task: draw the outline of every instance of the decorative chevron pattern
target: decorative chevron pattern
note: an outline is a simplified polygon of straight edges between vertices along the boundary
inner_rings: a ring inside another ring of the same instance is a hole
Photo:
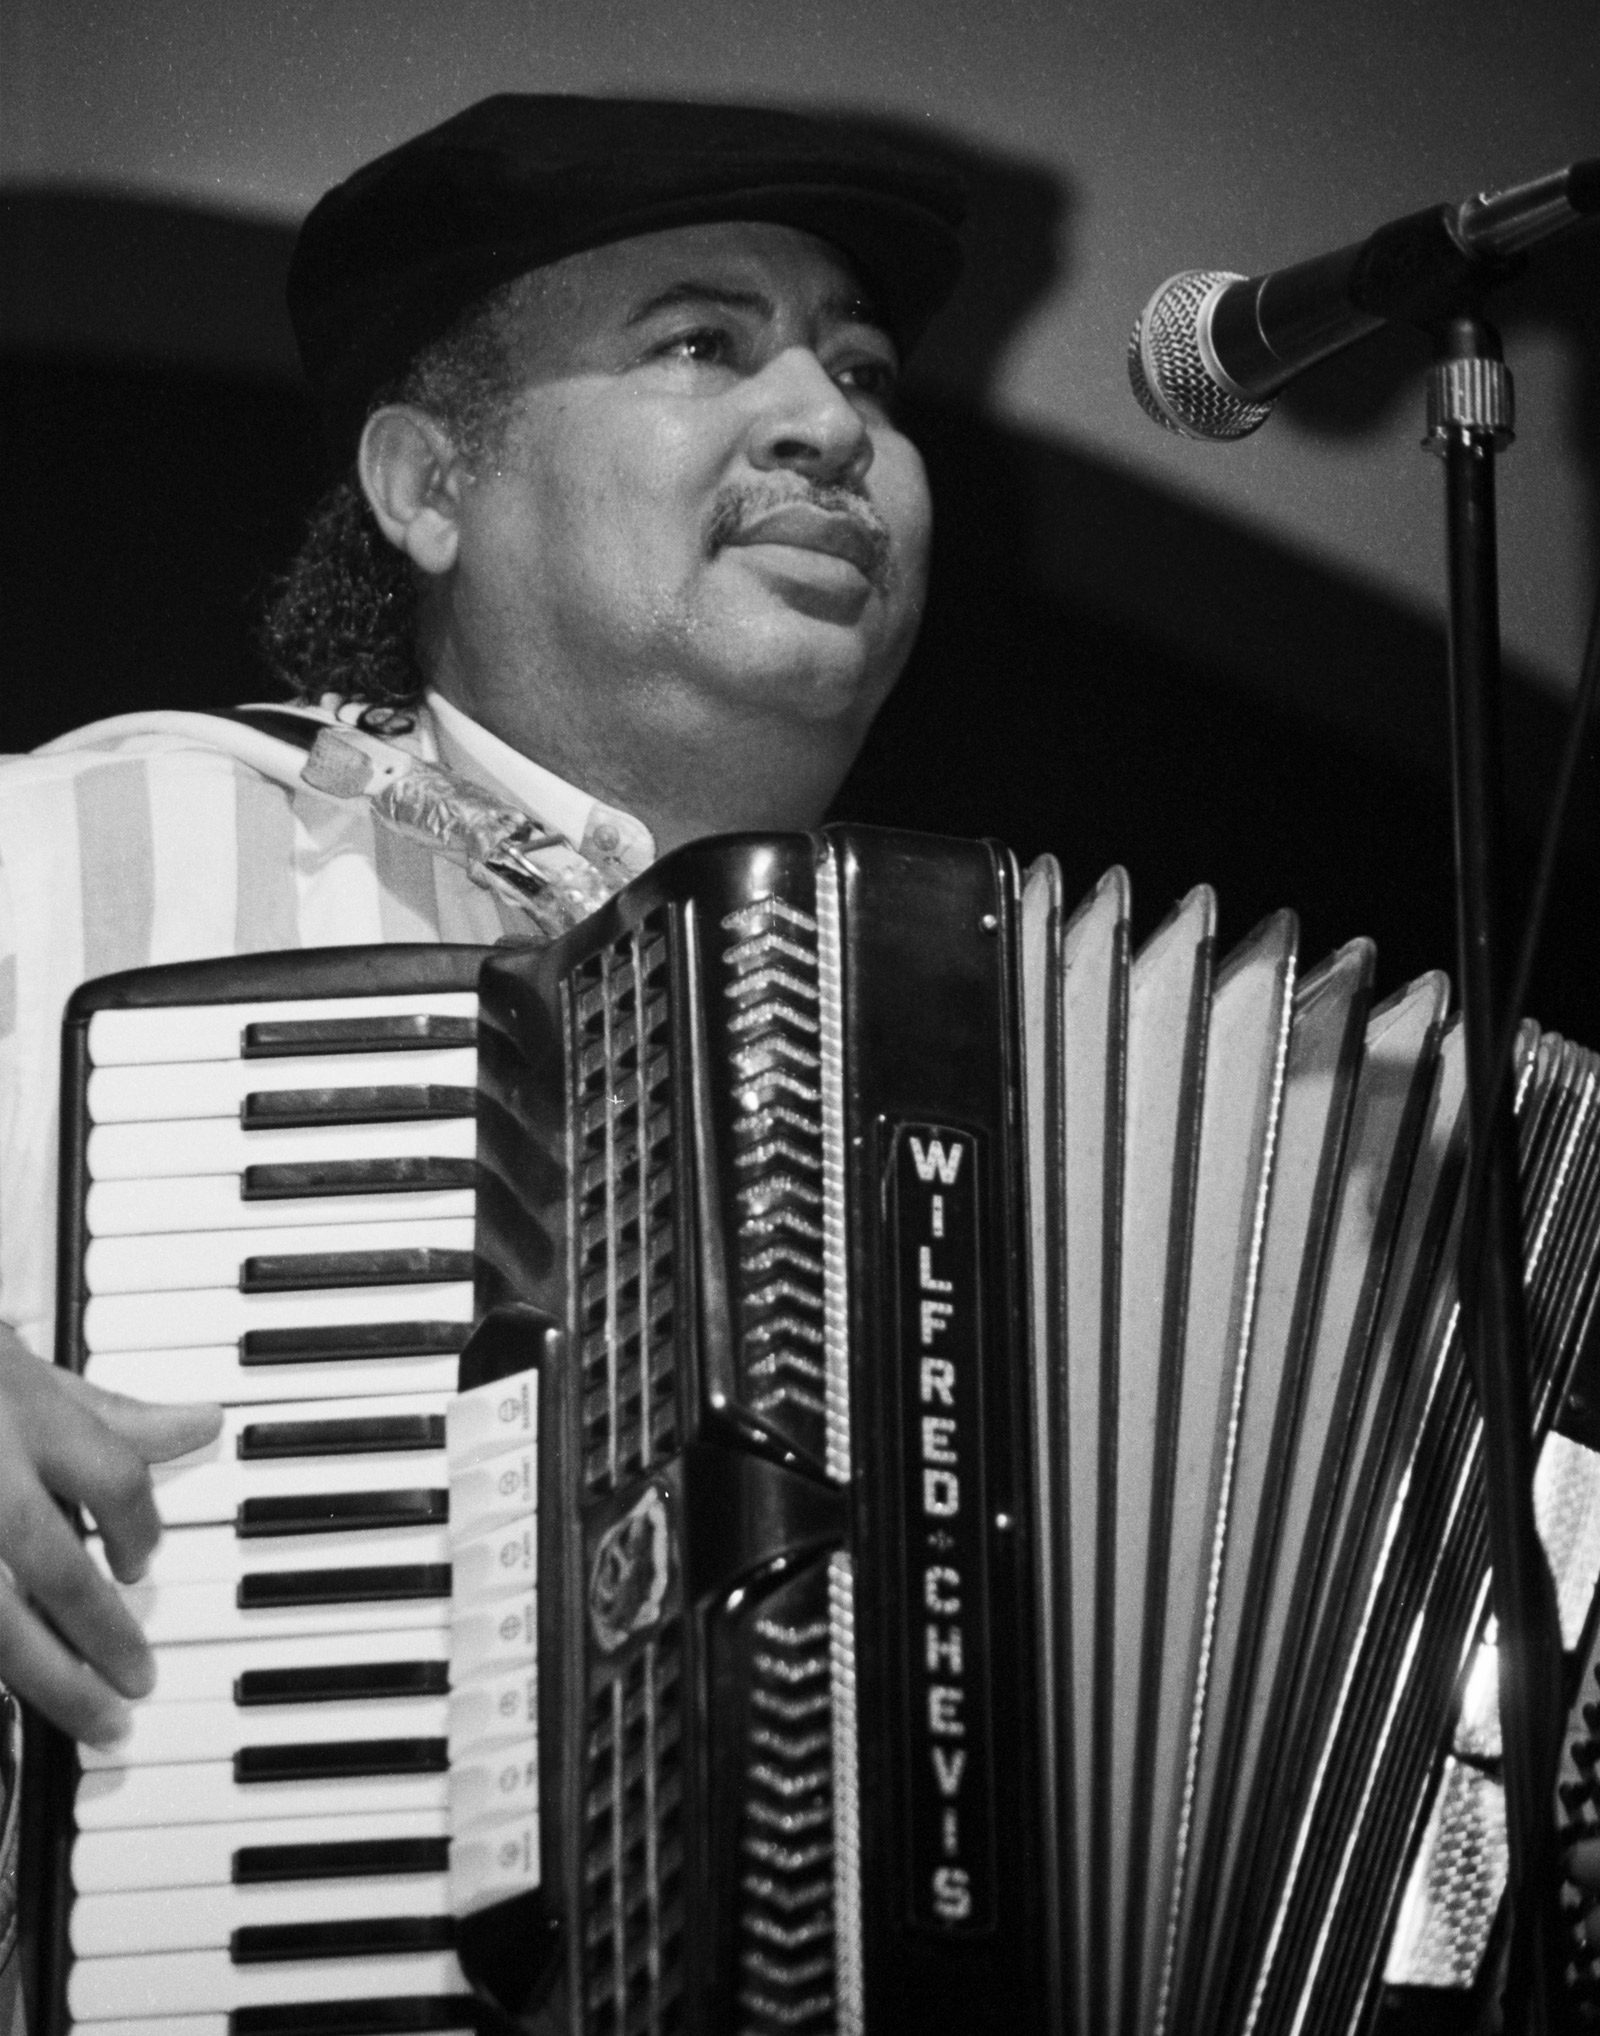
[[[827,1570],[821,1566],[786,1589],[756,1622],[746,1745],[739,1943],[739,2026],[746,2036],[806,2036],[834,2029],[835,1980],[832,1681],[829,1618],[810,1615],[823,1601]]]
[[[736,938],[722,956],[733,1046],[730,1062],[734,1115],[740,1351],[747,1405],[815,1453],[822,1453],[827,1412],[825,1204],[821,995],[816,920],[783,900],[768,896],[726,917],[721,925]]]
[[[671,1074],[668,1047],[670,966],[663,918],[654,914],[639,931],[592,956],[575,974],[570,995],[569,1116],[574,1143],[569,1194],[577,1260],[576,1298],[584,1396],[584,1476],[590,1494],[602,1494],[669,1455],[677,1442],[674,1394]]]

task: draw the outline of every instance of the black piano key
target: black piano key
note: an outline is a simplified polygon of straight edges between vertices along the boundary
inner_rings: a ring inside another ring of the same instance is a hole
[[[384,1700],[444,1695],[450,1690],[448,1663],[443,1660],[338,1663],[280,1669],[244,1671],[234,1679],[234,1702],[239,1707],[252,1707],[332,1701]]]
[[[290,1743],[245,1747],[236,1751],[233,1758],[234,1780],[241,1784],[357,1778],[384,1775],[415,1775],[443,1773],[447,1768],[447,1741],[443,1738],[397,1738],[302,1744]]]
[[[472,1117],[476,1111],[476,1090],[450,1084],[421,1084],[273,1090],[246,1093],[241,1104],[241,1125],[248,1130]]]
[[[242,1200],[296,1199],[323,1196],[472,1189],[476,1186],[476,1161],[466,1158],[420,1156],[251,1165],[244,1169],[240,1187]]]
[[[292,1924],[243,1926],[231,1932],[230,1958],[237,1965],[331,1958],[352,1958],[447,1950],[455,1941],[452,1918],[441,1916],[393,1916]]]
[[[255,1497],[242,1501],[236,1510],[235,1536],[244,1539],[336,1532],[373,1531],[447,1524],[449,1515],[449,1490],[419,1488],[384,1491]]]
[[[239,1290],[245,1293],[268,1293],[379,1285],[392,1285],[471,1280],[474,1270],[472,1251],[431,1248],[398,1249],[255,1255],[244,1259],[239,1276]]]
[[[442,1873],[448,1871],[449,1838],[436,1837],[324,1842],[242,1847],[233,1853],[231,1878],[236,1886],[311,1880]]]
[[[236,1603],[241,1610],[248,1610],[447,1598],[450,1594],[451,1566],[448,1562],[364,1567],[343,1566],[302,1571],[272,1570],[242,1575],[236,1587]]]
[[[410,1996],[288,2005],[269,2005],[232,2009],[228,2019],[229,2036],[426,2036],[426,2032],[480,2028],[479,2011],[471,1996]]]
[[[380,1360],[426,1355],[448,1355],[461,1351],[472,1327],[468,1321],[423,1320],[402,1322],[247,1331],[239,1339],[240,1361],[246,1367],[290,1364]]]
[[[476,1045],[475,1018],[422,1013],[297,1020],[260,1021],[247,1024],[241,1033],[241,1057],[246,1059],[368,1052],[434,1049]]]
[[[439,1449],[445,1447],[445,1420],[443,1415],[384,1415],[336,1419],[249,1423],[238,1432],[237,1453],[240,1460],[261,1460]]]

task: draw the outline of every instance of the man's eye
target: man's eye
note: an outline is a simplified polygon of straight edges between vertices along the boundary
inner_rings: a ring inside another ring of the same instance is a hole
[[[685,359],[712,365],[727,365],[733,358],[733,344],[731,335],[721,328],[707,326],[695,328],[675,334],[661,345],[659,351],[664,357]]]
[[[887,406],[893,403],[898,390],[899,376],[896,365],[888,360],[873,358],[856,362],[836,371],[836,378],[842,386],[873,401]]]

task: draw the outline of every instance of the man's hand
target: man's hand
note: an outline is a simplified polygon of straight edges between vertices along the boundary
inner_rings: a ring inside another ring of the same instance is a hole
[[[10,1329],[0,1324],[0,1679],[79,1740],[105,1745],[121,1735],[126,1719],[126,1699],[147,1694],[154,1683],[154,1662],[140,1629],[54,1502],[58,1498],[82,1504],[99,1529],[113,1575],[127,1583],[142,1575],[161,1533],[148,1466],[188,1453],[215,1438],[222,1419],[218,1407],[148,1404],[100,1389],[33,1356]]]

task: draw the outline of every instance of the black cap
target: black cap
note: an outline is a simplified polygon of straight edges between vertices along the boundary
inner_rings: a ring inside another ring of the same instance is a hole
[[[288,277],[288,305],[305,371],[339,452],[352,449],[372,398],[489,290],[521,273],[606,242],[701,221],[754,220],[793,225],[831,242],[849,259],[902,348],[909,346],[952,290],[961,268],[962,185],[940,162],[839,117],[704,103],[507,94],[481,101],[357,171],[318,201],[300,230]]]

